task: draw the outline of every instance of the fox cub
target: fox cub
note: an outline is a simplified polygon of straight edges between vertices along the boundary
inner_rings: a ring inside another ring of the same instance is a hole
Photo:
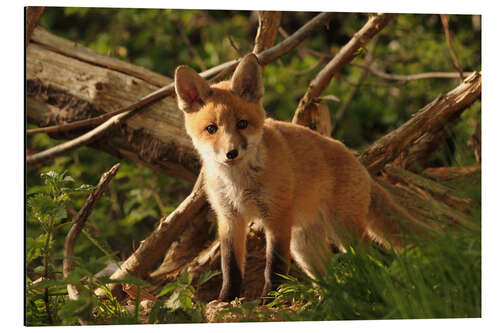
[[[381,196],[390,201],[387,193],[371,179],[367,171],[347,148],[341,142],[321,135],[305,127],[266,118],[261,101],[264,92],[260,65],[256,56],[250,53],[241,60],[230,81],[210,85],[192,69],[186,66],[178,66],[175,72],[175,87],[179,108],[184,112],[186,129],[202,160],[204,171],[204,184],[208,199],[217,216],[221,250],[222,286],[219,296],[220,300],[228,301],[239,296],[245,271],[246,243],[247,228],[250,221],[260,222],[264,228],[266,239],[266,259],[264,295],[279,283],[279,274],[287,274],[291,257],[308,275],[315,276],[325,271],[323,258],[330,250],[330,244],[334,244],[340,251],[345,251],[347,242],[373,240],[387,247],[400,248],[399,224],[379,218],[375,199]]]

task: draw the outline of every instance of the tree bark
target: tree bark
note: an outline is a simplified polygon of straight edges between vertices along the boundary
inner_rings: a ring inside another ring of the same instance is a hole
[[[43,14],[45,7],[42,7],[30,6],[25,8],[26,31],[25,41],[25,45],[28,45],[31,39],[32,34],[36,27],[37,26],[42,14]]]
[[[27,49],[26,77],[27,81],[27,113],[28,121],[43,126],[67,123],[101,115],[107,112],[124,108],[163,86],[173,82],[169,78],[156,74],[149,76],[150,72],[139,67],[97,53],[76,44],[55,36],[41,29],[37,28]],[[200,162],[189,138],[184,130],[183,115],[178,109],[174,97],[167,97],[145,108],[103,136],[93,142],[91,146],[103,150],[116,156],[138,162],[157,171],[194,182],[200,168]],[[72,138],[82,134],[81,129],[60,134],[58,138]]]
[[[281,16],[281,12],[277,11],[258,11],[259,19],[259,25],[256,36],[254,46],[253,53],[257,54],[271,47],[274,43],[280,24]]]

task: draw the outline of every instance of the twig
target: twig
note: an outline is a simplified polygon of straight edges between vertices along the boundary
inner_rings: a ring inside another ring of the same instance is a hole
[[[73,218],[72,226],[66,237],[64,245],[63,274],[64,278],[67,278],[74,269],[74,263],[72,259],[74,255],[74,247],[77,239],[84,226],[84,225],[106,187],[106,186],[116,174],[121,164],[117,163],[107,172],[102,175],[96,188],[91,193],[86,201],[74,219]],[[71,300],[78,300],[80,294],[75,285],[67,284],[68,295]],[[87,322],[79,317],[80,324],[85,325]]]
[[[393,74],[385,73],[365,64],[356,64],[354,63],[350,65],[362,68],[379,77],[386,80],[401,81],[405,82],[409,81],[435,78],[442,79],[447,79],[460,78],[460,73],[450,72],[428,72],[416,74],[405,75]],[[473,72],[464,72],[463,75],[470,76]]]
[[[91,142],[115,125],[133,113],[137,109],[138,105],[142,106],[160,99],[174,92],[174,84],[171,83],[145,97],[138,102],[131,106],[121,110],[121,112],[108,119],[103,123],[89,132],[81,136],[57,146],[51,148],[42,152],[31,155],[25,159],[28,164],[36,162],[43,159],[59,155],[83,145]],[[276,45],[258,54],[259,62],[264,65],[275,60],[290,51],[295,47],[316,29],[325,24],[332,18],[333,13],[321,13],[308,22],[287,39]],[[240,60],[239,58],[214,67],[201,73],[200,76],[207,78],[222,72],[236,67]],[[39,134],[43,129],[39,129]]]
[[[446,39],[452,60],[455,68],[458,72],[462,81],[465,79],[463,71],[458,61],[458,59],[453,45],[453,41],[451,33],[449,29],[448,20],[446,15],[442,14],[440,14],[441,21],[445,32]]]
[[[358,50],[369,42],[373,36],[385,27],[392,18],[396,16],[395,14],[377,14],[369,18],[367,23],[356,33],[346,45],[344,45],[334,58],[325,66],[311,82],[308,89],[300,101],[294,115],[292,122],[306,126],[310,123],[309,110],[323,91],[328,85],[333,77],[341,68],[355,57]]]
[[[342,118],[347,108],[351,103],[358,89],[362,83],[366,79],[368,71],[365,67],[358,79],[356,85],[352,89],[347,99],[342,104],[337,111],[334,117],[334,121],[332,123],[332,131],[334,131],[337,125]],[[368,68],[373,60],[373,53],[378,39],[379,38],[375,37],[371,46],[368,51],[364,61],[364,63]]]
[[[188,49],[194,57],[198,63],[203,72],[207,69],[200,55],[196,49],[192,44],[188,37],[184,32],[180,23],[176,20],[175,19],[174,23],[182,39],[186,45]]]
[[[386,164],[391,162],[415,142],[424,135],[437,131],[441,131],[448,121],[474,102],[481,95],[481,73],[476,72],[466,78],[460,85],[443,96],[439,96],[433,101],[421,109],[409,120],[404,124],[395,130],[385,135],[374,143],[361,155],[360,160],[372,174],[377,174]]]
[[[231,46],[238,55],[239,57],[243,57],[244,54],[243,54],[235,44],[228,31],[226,29],[225,34]]]
[[[169,85],[144,97],[138,101],[133,104],[119,110],[109,112],[99,116],[91,118],[76,121],[66,124],[57,125],[27,130],[26,135],[32,135],[42,133],[48,133],[61,132],[68,131],[83,127],[101,124],[112,117],[126,112],[131,111],[137,110],[149,104],[167,96],[171,94],[174,91],[171,89],[164,89],[170,86]]]
[[[76,148],[89,143],[95,140],[102,135],[108,130],[119,123],[123,119],[131,115],[137,109],[134,109],[118,114],[109,119],[97,127],[79,137],[48,149],[39,153],[27,156],[26,161],[28,164],[36,162],[51,157],[57,156]]]

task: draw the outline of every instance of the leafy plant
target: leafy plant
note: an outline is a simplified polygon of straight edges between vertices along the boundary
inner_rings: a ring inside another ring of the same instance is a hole
[[[44,233],[35,238],[27,238],[27,254],[28,264],[35,262],[37,258],[42,258],[42,265],[33,268],[34,273],[40,275],[45,282],[54,276],[55,271],[51,252],[53,239],[56,230],[64,225],[68,216],[66,209],[66,205],[71,201],[70,195],[84,193],[88,193],[93,187],[89,185],[77,185],[74,179],[65,172],[59,173],[53,170],[40,174],[44,185],[29,189],[31,196],[27,199],[28,219],[37,223],[42,227]],[[49,323],[53,322],[51,307],[49,288],[45,286],[43,299],[45,304],[45,311]],[[39,304],[34,299],[33,303],[29,302],[36,309],[40,309]]]
[[[150,313],[149,318],[149,323],[198,323],[203,322],[205,307],[204,303],[197,300],[195,294],[197,289],[213,277],[219,275],[221,272],[204,272],[198,279],[196,285],[193,285],[193,280],[186,268],[177,281],[169,283],[164,286],[157,296],[169,296],[165,302],[159,301],[154,305]]]

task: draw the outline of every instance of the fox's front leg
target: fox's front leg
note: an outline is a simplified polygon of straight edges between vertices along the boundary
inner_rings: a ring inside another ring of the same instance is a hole
[[[246,234],[247,224],[241,216],[237,215],[219,217],[218,223],[221,252],[222,287],[220,291],[218,299],[222,301],[230,301],[240,296],[242,283],[244,275],[246,252]]]
[[[264,274],[265,280],[265,284],[262,292],[262,296],[266,296],[269,291],[278,287],[278,285],[282,283],[282,278],[280,278],[278,274],[287,275],[289,270],[292,217],[287,214],[266,222],[266,265]]]

